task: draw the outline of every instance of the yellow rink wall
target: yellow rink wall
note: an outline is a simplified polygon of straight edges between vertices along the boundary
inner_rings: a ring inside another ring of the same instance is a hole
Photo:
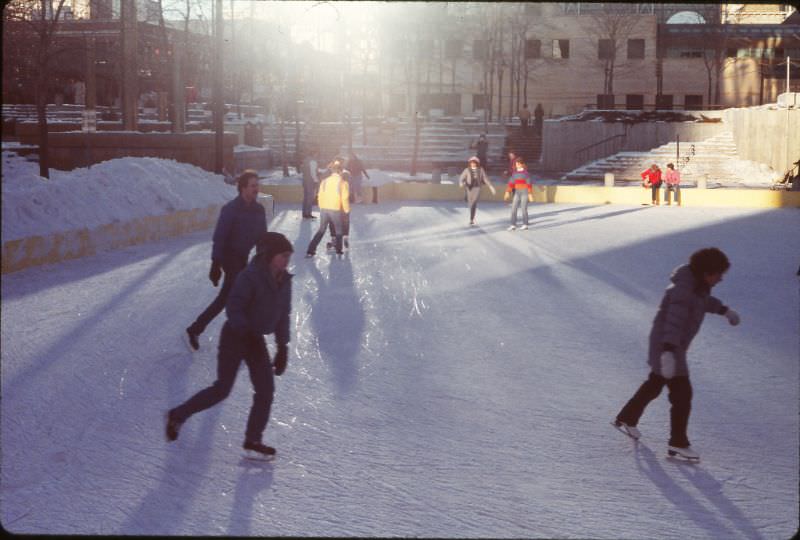
[[[682,206],[720,207],[724,206],[777,208],[784,207],[800,208],[800,192],[780,190],[723,188],[715,189],[701,189],[691,188],[681,190]],[[536,186],[534,192],[534,201],[538,203],[563,203],[597,205],[607,204],[638,205],[650,202],[650,190],[638,186],[622,187],[588,186],[551,186]],[[399,182],[378,186],[378,202],[401,200],[462,201],[464,195],[463,190],[456,185],[415,182]],[[301,185],[261,185],[261,192],[271,194],[276,202],[301,204],[303,195]],[[498,192],[493,196],[487,188],[482,188],[481,201],[502,201],[504,185],[494,185]],[[364,192],[364,200],[369,201],[373,200],[368,187]]]

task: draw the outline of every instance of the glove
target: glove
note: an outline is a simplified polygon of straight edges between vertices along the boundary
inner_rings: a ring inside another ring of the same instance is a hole
[[[661,375],[666,379],[670,379],[675,376],[675,371],[676,361],[674,353],[670,351],[663,351],[660,357]]]
[[[209,273],[209,278],[213,285],[217,287],[222,274],[222,271],[219,262],[215,260],[212,260],[212,264]]]
[[[724,315],[729,321],[730,325],[735,326],[740,323],[740,317],[738,313],[734,310],[729,308]]]
[[[277,352],[274,359],[274,372],[276,376],[282,375],[285,370],[287,366],[288,356],[288,347],[285,345],[279,345]]]
[[[504,197],[503,196],[504,201],[508,201],[510,198],[510,194],[509,192],[505,192]]]

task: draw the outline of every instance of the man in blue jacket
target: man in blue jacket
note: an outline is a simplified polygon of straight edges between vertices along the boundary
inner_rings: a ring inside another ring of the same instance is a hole
[[[168,441],[176,441],[181,425],[194,414],[209,408],[224,400],[232,389],[240,363],[245,360],[253,386],[253,399],[247,423],[243,448],[258,457],[275,455],[275,448],[263,444],[262,436],[268,422],[274,391],[274,375],[280,376],[287,366],[291,301],[291,275],[286,270],[293,251],[292,245],[284,235],[273,232],[264,232],[258,240],[255,257],[236,278],[225,308],[228,319],[223,326],[219,340],[217,381],[167,413],[166,436]],[[272,366],[263,335],[274,333],[278,349]]]
[[[199,349],[199,337],[208,325],[225,307],[227,298],[236,277],[247,264],[249,254],[261,234],[267,231],[266,214],[264,207],[257,202],[258,190],[258,176],[255,170],[246,170],[237,178],[238,196],[222,207],[213,236],[212,261],[209,278],[216,288],[224,270],[224,277],[222,287],[218,295],[186,330],[186,336],[190,349],[195,351]]]

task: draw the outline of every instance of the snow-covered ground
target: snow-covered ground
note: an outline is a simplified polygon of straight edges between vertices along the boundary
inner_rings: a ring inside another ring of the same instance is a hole
[[[798,268],[800,214],[797,210],[557,205],[532,205],[530,231],[507,232],[508,206],[481,202],[475,228],[469,228],[463,203],[393,202],[353,207],[350,253],[341,261],[323,253],[312,259],[301,258],[316,224],[300,218],[299,205],[277,204],[271,227],[295,242],[292,338],[288,371],[279,379],[266,441],[278,448],[277,460],[264,465],[243,460],[240,447],[252,390],[244,372],[225,402],[188,420],[175,443],[163,440],[163,413],[214,380],[221,315],[203,334],[199,353],[188,353],[180,333],[218,292],[208,282],[210,231],[5,275],[2,279],[2,361],[0,518],[5,529],[20,533],[136,535],[249,535],[783,539],[798,529],[799,345]],[[713,244],[728,252],[733,266],[714,293],[742,314],[742,325],[731,328],[723,317],[709,316],[689,352],[694,396],[689,436],[703,458],[697,465],[665,458],[669,416],[666,394],[651,404],[640,424],[644,437],[637,445],[607,424],[646,376],[647,333],[669,272],[697,248]],[[219,201],[217,187],[197,181],[191,205]],[[135,173],[123,172],[105,187],[112,198],[121,198]],[[152,183],[159,195],[138,200],[151,205],[170,198],[167,183]],[[53,217],[54,228],[71,226],[81,215],[66,217],[63,212]],[[7,172],[3,170],[4,238]]]

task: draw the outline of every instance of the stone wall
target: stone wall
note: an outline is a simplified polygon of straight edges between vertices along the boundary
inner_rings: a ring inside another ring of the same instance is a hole
[[[800,160],[800,108],[775,110],[759,108],[731,109],[725,111],[725,121],[731,128],[740,158],[767,164],[777,171],[783,173],[789,169],[794,161]]]

